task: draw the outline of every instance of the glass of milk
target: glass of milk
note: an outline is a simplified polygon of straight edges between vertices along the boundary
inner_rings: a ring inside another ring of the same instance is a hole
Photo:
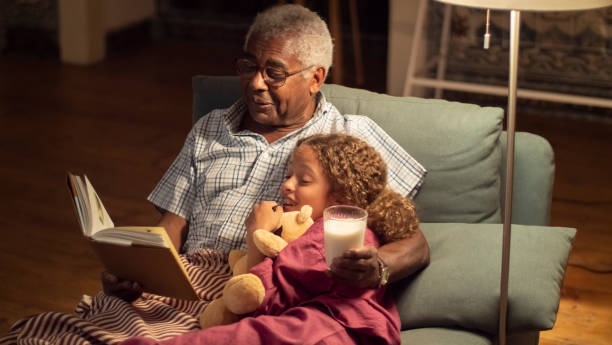
[[[342,255],[346,250],[363,246],[365,232],[368,214],[365,210],[355,206],[339,205],[326,208],[323,213],[324,221],[324,235],[325,259],[329,268],[334,258]]]

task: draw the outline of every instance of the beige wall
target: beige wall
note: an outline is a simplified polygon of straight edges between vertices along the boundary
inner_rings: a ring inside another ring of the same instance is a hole
[[[66,63],[85,65],[94,63],[103,60],[106,54],[105,40],[107,32],[121,28],[152,17],[154,12],[154,0],[59,0],[58,4],[59,20],[59,36],[61,60]]]
[[[402,96],[404,86],[413,34],[418,12],[418,8],[420,0],[390,0],[389,17],[389,35],[387,73],[387,93],[398,96]],[[425,41],[423,39],[419,55],[417,67],[422,66],[422,62],[425,57]],[[417,95],[419,90],[414,91],[413,95]]]
[[[110,31],[122,28],[130,24],[138,22],[144,19],[153,17],[154,13],[154,0],[104,0],[104,19],[106,30]]]

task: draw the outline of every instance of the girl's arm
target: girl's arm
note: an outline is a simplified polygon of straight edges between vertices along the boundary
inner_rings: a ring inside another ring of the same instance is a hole
[[[251,213],[245,222],[247,232],[247,236],[246,240],[247,244],[247,269],[249,269],[262,261],[265,257],[256,247],[253,242],[253,232],[256,230],[261,229],[269,231],[275,231],[279,225],[281,216],[283,212],[282,207],[274,207],[278,204],[273,201],[264,201],[254,205]]]

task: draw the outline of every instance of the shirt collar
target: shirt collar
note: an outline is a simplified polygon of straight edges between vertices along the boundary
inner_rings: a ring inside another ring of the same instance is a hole
[[[240,97],[234,104],[227,109],[225,119],[225,123],[228,129],[230,134],[237,134],[239,131],[240,124],[242,120],[242,117],[248,110],[247,106],[245,102],[244,97]]]

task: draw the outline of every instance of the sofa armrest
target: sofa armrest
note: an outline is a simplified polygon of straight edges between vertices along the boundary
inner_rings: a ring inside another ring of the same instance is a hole
[[[502,224],[422,223],[421,228],[431,248],[430,264],[420,273],[392,286],[397,295],[398,307],[403,329],[430,327],[458,327],[477,330],[493,335],[497,332],[498,320]],[[552,329],[559,304],[561,287],[568,257],[576,231],[570,228],[514,225],[512,229],[510,265],[508,331],[512,333]]]
[[[531,133],[517,132],[515,139],[514,189],[513,196],[512,223],[530,225],[549,225],[550,217],[555,167],[553,150],[548,141],[542,137]],[[506,170],[506,159],[507,133],[503,132],[499,140],[502,153],[502,164],[500,169],[501,181],[501,203],[503,207]],[[504,210],[502,206],[502,220]]]
[[[478,332],[474,332],[463,329],[442,328],[434,327],[429,328],[422,328],[409,330],[401,332],[401,344],[406,345],[411,345],[415,344],[422,345],[444,345],[448,344],[457,345],[491,345],[493,344],[489,336]]]

